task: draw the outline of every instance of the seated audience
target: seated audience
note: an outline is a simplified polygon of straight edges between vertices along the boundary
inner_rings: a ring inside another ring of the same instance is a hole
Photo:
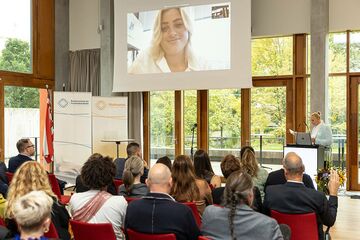
[[[14,215],[12,211],[13,205],[17,199],[32,191],[42,191],[52,198],[53,201],[52,206],[51,219],[58,233],[60,238],[65,240],[70,239],[68,228],[70,216],[64,206],[58,201],[57,196],[53,193],[48,177],[47,173],[43,167],[39,163],[35,161],[30,161],[21,165],[15,173],[13,178],[9,187],[8,198],[8,204],[6,210],[6,218],[7,227],[14,233],[18,232],[16,224],[14,220]]]
[[[197,240],[200,233],[192,212],[185,204],[178,203],[169,195],[172,184],[171,172],[169,171],[168,167],[161,163],[157,163],[150,169],[147,181],[147,185],[150,191],[146,196],[139,200],[133,201],[128,206],[125,219],[125,231],[129,228],[138,232],[159,234],[164,233],[174,233],[177,240]]]
[[[132,156],[137,156],[141,158],[142,160],[142,153],[141,148],[139,144],[135,142],[133,142],[128,144],[126,150],[127,154],[127,158],[118,158],[114,161],[116,168],[115,178],[118,179],[122,179],[122,177],[126,160],[130,158]],[[148,174],[148,166],[146,161],[144,161],[144,173],[141,177],[140,181],[144,184]]]
[[[196,205],[201,216],[206,206],[213,203],[211,194],[211,190],[208,184],[205,180],[201,179],[196,179],[194,168],[192,162],[188,156],[180,155],[175,158],[172,169],[172,173],[173,183],[171,191],[171,195],[179,202],[195,202]]]
[[[241,157],[240,161],[242,170],[248,173],[252,178],[254,182],[254,185],[259,188],[261,194],[261,198],[264,199],[264,187],[268,176],[268,172],[263,168],[259,166],[257,159],[256,161],[255,153],[254,149],[250,146],[243,146],[240,153]]]
[[[18,155],[10,158],[9,161],[9,166],[8,171],[11,173],[15,173],[16,170],[24,163],[28,161],[33,161],[32,156],[34,156],[35,152],[35,147],[29,138],[19,139],[16,145],[17,149],[19,153]]]
[[[75,192],[79,193],[81,192],[85,192],[90,190],[90,188],[84,185],[83,181],[80,174],[76,178],[75,188]],[[118,195],[118,190],[117,190],[115,185],[113,181],[112,181],[110,185],[108,185],[107,190],[107,192],[113,195]],[[96,153],[91,156],[95,157],[102,157],[102,155],[97,153]]]
[[[205,151],[201,150],[197,150],[194,155],[194,163],[195,173],[198,178],[206,180],[208,184],[210,184],[215,188],[220,187],[221,185],[221,180],[220,176],[215,175],[215,174],[212,168],[210,160],[208,155]]]
[[[202,234],[215,240],[219,239],[283,239],[279,226],[275,220],[253,210],[250,207],[254,198],[252,188],[253,190],[253,182],[251,176],[248,174],[240,171],[236,171],[229,176],[226,183],[224,194],[224,201],[223,206],[216,206],[214,205],[206,207],[202,221]]]
[[[0,160],[0,192],[3,196],[5,198],[7,197],[8,187],[8,182],[6,174],[7,170],[8,171],[6,166],[4,162]]]
[[[50,227],[51,221],[51,215],[53,200],[48,194],[42,191],[32,191],[15,200],[11,207],[11,211],[16,221],[20,234],[15,236],[15,239],[30,239],[34,240],[37,239],[46,240],[47,238],[43,237],[44,233],[48,232]]]
[[[271,185],[275,185],[282,184],[286,183],[284,168],[277,170],[269,173],[268,177],[265,183],[264,190],[264,192],[266,192],[266,188]],[[313,182],[310,176],[309,175],[304,173],[303,175],[303,179],[302,180],[305,186],[309,188],[315,189],[314,186]],[[284,167],[284,159],[282,162],[282,163]]]
[[[124,171],[123,174],[123,184],[120,186],[118,191],[120,196],[138,198],[143,196],[147,194],[148,193],[148,189],[146,185],[140,182],[140,178],[143,174],[144,170],[143,160],[137,156],[133,156],[126,160]]]
[[[241,170],[240,161],[241,160],[237,159],[234,155],[229,154],[223,158],[220,165],[224,178],[226,179],[234,172]],[[252,205],[251,206],[254,210],[258,212],[262,212],[262,201],[259,189],[255,186],[253,188],[254,200]],[[218,205],[222,203],[223,199],[223,195],[225,187],[220,187],[212,190],[213,203]]]
[[[323,239],[323,223],[327,226],[331,226],[335,223],[337,212],[338,203],[337,194],[339,186],[339,176],[335,171],[331,171],[330,180],[328,185],[330,194],[328,201],[324,193],[305,187],[302,181],[303,179],[304,166],[300,157],[295,152],[289,152],[284,159],[284,165],[285,175],[287,182],[281,185],[275,185],[267,187],[264,203],[264,209],[266,214],[270,214],[270,209],[285,213],[304,213],[315,212],[317,216],[319,236],[319,239]]]
[[[73,220],[91,223],[111,223],[113,227],[117,239],[125,239],[121,229],[124,221],[127,203],[123,196],[113,196],[106,191],[107,187],[111,184],[115,175],[115,165],[110,157],[104,157],[99,154],[92,154],[83,166],[81,170],[81,174],[83,182],[91,190],[80,193],[75,193],[71,198],[69,203]]]
[[[161,163],[167,166],[170,170],[171,172],[172,167],[172,163],[169,157],[168,156],[164,156],[160,158],[159,158],[156,163]]]

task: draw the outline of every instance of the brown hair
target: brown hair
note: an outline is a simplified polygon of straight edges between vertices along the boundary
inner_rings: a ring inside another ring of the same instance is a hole
[[[314,111],[311,115],[311,116],[317,118],[315,119],[320,119],[321,117],[321,112],[319,111],[315,112]]]
[[[222,173],[224,177],[224,178],[228,178],[228,176],[232,173],[236,171],[241,170],[240,160],[233,155],[231,154],[227,155],[226,155],[221,162],[220,166],[221,168]]]
[[[135,178],[136,177],[139,175],[143,175],[144,170],[144,166],[143,161],[140,157],[136,156],[131,156],[130,158],[126,160],[124,168],[123,176],[123,180],[126,191],[128,195],[131,195],[131,193],[133,186]]]
[[[57,198],[53,192],[49,181],[47,173],[43,167],[39,163],[35,161],[28,161],[20,166],[15,173],[11,182],[8,193],[7,198],[8,202],[6,210],[6,216],[9,218],[13,218],[12,210],[12,206],[17,199],[22,196],[34,190],[43,191],[50,196],[54,198]]]
[[[172,173],[173,185],[170,194],[178,201],[182,202],[199,200],[200,196],[199,190],[196,184],[196,178],[193,165],[189,157],[184,155],[180,155],[175,158],[172,168]]]
[[[229,176],[226,182],[224,193],[223,206],[230,209],[228,217],[230,230],[232,239],[236,240],[234,233],[234,224],[233,220],[235,215],[236,210],[236,206],[240,204],[245,204],[249,206],[252,204],[249,201],[249,194],[252,193],[253,186],[253,182],[251,176],[244,172],[240,171],[236,171]]]
[[[20,153],[24,152],[27,147],[28,147],[30,140],[29,138],[25,138],[18,140],[18,141],[16,145],[18,152]]]
[[[91,155],[87,161],[86,161],[81,170],[81,178],[85,186],[89,187],[90,189],[94,189],[99,190],[111,184],[115,175],[116,169],[115,165],[110,157],[103,157],[100,153],[96,153]]]
[[[241,163],[241,167],[243,171],[248,173],[251,177],[257,177],[257,172],[258,174],[259,168],[258,163],[256,159],[255,154],[252,147],[246,146],[247,147],[243,147],[242,151],[243,153],[240,161]]]

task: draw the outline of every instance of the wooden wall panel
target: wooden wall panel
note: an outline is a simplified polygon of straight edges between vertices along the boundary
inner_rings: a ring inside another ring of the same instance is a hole
[[[148,92],[143,92],[143,147],[142,145],[143,151],[143,158],[149,165],[150,157],[150,93]]]
[[[251,145],[251,139],[250,135],[251,131],[251,100],[250,102],[251,96],[251,89],[241,89],[241,146],[244,146]]]
[[[208,90],[200,90],[198,91],[197,92],[197,125],[198,123],[197,130],[198,135],[197,138],[197,143],[198,149],[202,149],[208,152],[209,148],[209,137],[208,116]]]
[[[175,91],[175,156],[177,156],[184,153],[184,132],[183,127],[184,123],[183,118],[183,102],[184,104],[183,95],[183,91]]]

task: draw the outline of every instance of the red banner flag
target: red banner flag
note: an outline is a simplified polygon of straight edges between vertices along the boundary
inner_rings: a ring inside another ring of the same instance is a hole
[[[45,159],[47,163],[51,163],[53,160],[54,153],[53,142],[53,124],[51,103],[51,93],[48,88],[47,91],[47,101],[46,112],[44,128],[43,154]]]

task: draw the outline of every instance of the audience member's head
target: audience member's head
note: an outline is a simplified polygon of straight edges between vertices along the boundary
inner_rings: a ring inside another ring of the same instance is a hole
[[[283,165],[285,173],[285,176],[287,180],[297,180],[302,181],[303,171],[304,173],[305,168],[302,161],[301,157],[297,155],[297,154],[293,152],[289,152],[285,157],[283,161]]]
[[[209,156],[208,155],[205,151],[200,149],[201,150],[197,150],[194,155],[194,163],[195,173],[198,178],[200,178],[205,179],[210,173],[210,175],[214,175],[214,172],[211,165]]]
[[[259,170],[258,162],[257,162],[254,149],[250,146],[243,146],[241,150],[241,160],[240,158],[241,166],[242,170],[246,172],[252,177],[256,177]]]
[[[16,221],[18,227],[21,234],[21,239],[39,239],[44,233],[48,231],[51,221],[51,213],[53,201],[49,195],[42,191],[32,191],[18,198],[11,207],[11,210]]]
[[[128,194],[130,195],[135,179],[136,177],[140,182],[140,176],[142,176],[144,172],[144,166],[143,161],[140,157],[136,156],[132,156],[126,160],[124,168],[123,176],[123,180],[125,188]]]
[[[151,192],[170,193],[172,185],[172,180],[171,173],[168,167],[165,165],[161,163],[157,163],[149,170],[148,177],[146,183]]]
[[[234,222],[233,222],[236,210],[236,207],[240,204],[245,204],[251,207],[253,199],[253,183],[252,179],[250,175],[241,171],[236,171],[231,174],[227,179],[225,188],[224,193],[223,206],[230,209],[229,214],[229,223],[231,235],[235,240],[234,235]]]
[[[39,163],[35,161],[28,161],[20,166],[15,173],[10,184],[8,193],[7,197],[8,203],[6,210],[6,216],[9,218],[13,218],[13,215],[11,211],[12,206],[17,199],[22,196],[32,191],[44,191],[48,195],[56,199],[56,195],[53,192],[51,186],[49,182],[47,173],[43,167]]]
[[[172,167],[172,163],[169,157],[168,156],[164,156],[160,158],[159,158],[156,163],[161,163],[167,166],[171,172]]]
[[[16,145],[17,148],[19,153],[29,156],[33,156],[35,152],[35,147],[33,143],[31,142],[29,138],[25,138],[18,140],[18,141]]]
[[[175,158],[172,168],[172,172],[173,184],[171,194],[177,201],[189,201],[198,200],[200,197],[199,190],[196,184],[195,180],[196,178],[193,164],[191,160],[188,156],[184,155],[180,155]]]
[[[133,142],[128,144],[126,150],[128,158],[135,155],[141,158],[142,158],[142,154],[141,149],[139,144],[135,142]]]
[[[100,154],[96,153],[91,155],[87,161],[86,161],[81,170],[81,177],[83,184],[91,189],[98,190],[106,190],[106,187],[112,183],[116,171],[116,167],[111,158],[107,156],[105,158]]]
[[[233,155],[231,154],[227,155],[222,159],[222,160],[220,165],[222,173],[224,177],[224,178],[228,178],[230,175],[232,173],[236,171],[241,170],[240,160]]]

